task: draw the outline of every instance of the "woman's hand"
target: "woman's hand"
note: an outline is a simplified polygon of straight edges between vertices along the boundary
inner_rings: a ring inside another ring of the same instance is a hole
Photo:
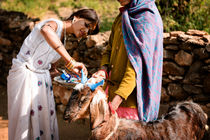
[[[72,67],[72,72],[80,76],[81,76],[81,71],[82,69],[84,73],[87,77],[88,73],[88,72],[84,64],[79,62],[75,62],[73,68]]]
[[[111,103],[112,105],[113,110],[116,111],[120,105],[122,103],[123,99],[121,96],[117,95],[116,94]]]

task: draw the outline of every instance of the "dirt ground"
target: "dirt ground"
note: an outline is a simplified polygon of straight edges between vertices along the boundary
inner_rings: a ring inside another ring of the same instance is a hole
[[[6,87],[0,86],[0,140],[7,140],[8,138],[8,124],[7,109],[7,100]]]

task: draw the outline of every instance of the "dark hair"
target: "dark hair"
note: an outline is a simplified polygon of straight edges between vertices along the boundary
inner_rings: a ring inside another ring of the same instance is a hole
[[[95,11],[96,10],[90,9],[82,9],[80,10],[79,10],[75,12],[68,18],[66,19],[69,20],[73,20],[74,16],[86,19],[90,21],[91,22],[96,23],[96,26],[94,30],[87,34],[92,35],[97,34],[99,31],[99,19]]]

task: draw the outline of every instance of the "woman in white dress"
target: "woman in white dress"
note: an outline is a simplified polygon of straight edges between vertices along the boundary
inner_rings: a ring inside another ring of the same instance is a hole
[[[99,20],[96,12],[92,9],[83,9],[72,14],[67,20],[63,21],[53,19],[49,19],[38,23],[24,41],[24,42],[16,58],[12,59],[12,66],[9,72],[7,87],[8,93],[8,98],[9,136],[9,140],[50,140],[52,139],[59,140],[57,121],[55,110],[55,106],[51,79],[49,71],[52,63],[56,62],[61,56],[66,63],[66,69],[77,74],[80,74],[81,68],[87,76],[87,70],[84,65],[84,64],[74,61],[65,49],[66,35],[71,34],[78,38],[84,37],[90,34],[95,34],[99,32]]]

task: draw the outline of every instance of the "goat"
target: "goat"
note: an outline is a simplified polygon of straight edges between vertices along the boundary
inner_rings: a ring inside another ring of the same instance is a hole
[[[157,140],[161,139],[168,140],[193,140],[202,139],[205,131],[205,127],[207,127],[207,116],[199,105],[191,101],[187,101],[179,103],[175,106],[170,107],[167,113],[162,118],[152,122],[147,122],[118,118],[117,113],[111,113],[107,101],[107,97],[103,89],[99,85],[94,91],[86,84],[77,84],[69,100],[68,104],[64,113],[64,120],[74,121],[85,118],[90,118],[91,135],[89,139],[100,140],[113,140],[117,139],[128,140],[126,139],[133,140]]]

